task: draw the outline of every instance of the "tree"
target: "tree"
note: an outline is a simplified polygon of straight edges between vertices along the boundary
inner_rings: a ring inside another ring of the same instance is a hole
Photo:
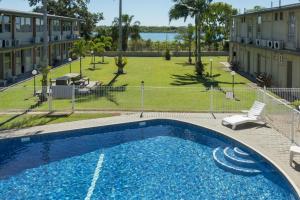
[[[89,12],[88,8],[88,4],[91,0],[48,0],[47,4],[48,10],[48,14],[50,14],[64,16],[81,19],[85,22],[81,24],[81,35],[85,37],[85,38],[89,38],[91,33],[94,29],[99,21],[103,19],[103,14],[101,13],[93,13]],[[28,0],[31,7],[35,6],[34,11],[37,12],[42,12],[42,6],[40,6],[40,4],[42,0]]]
[[[86,53],[87,49],[87,45],[85,41],[86,40],[80,39],[82,40],[77,40],[79,41],[74,42],[73,46],[71,50],[73,56],[79,57],[80,61],[80,77],[82,77],[82,57],[84,57]]]
[[[133,20],[134,16],[130,16],[126,14],[122,16],[122,50],[125,51],[128,49],[128,39],[130,38],[133,40],[137,40],[141,38],[140,35],[140,22],[138,21],[133,22]],[[119,36],[119,18],[115,18],[112,24],[112,35],[113,45],[116,46]]]
[[[189,16],[195,19],[195,26],[196,32],[195,36],[196,40],[196,59],[195,64],[196,72],[197,74],[202,76],[204,71],[204,67],[201,58],[201,28],[201,23],[203,19],[205,12],[207,12],[209,3],[213,0],[174,0],[172,1],[176,4],[170,9],[169,14],[170,21],[175,20],[182,18],[184,18],[185,21]]]
[[[233,15],[237,15],[237,9],[235,9],[230,5],[226,3],[218,2],[217,3],[213,3],[209,5],[208,10],[209,11],[205,13],[205,16],[202,22],[202,26],[205,33],[205,40],[206,44],[210,46],[214,43],[220,42],[220,41],[229,39],[230,32],[230,28],[232,21]]]
[[[183,41],[188,48],[189,52],[189,56],[188,61],[189,64],[192,64],[192,48],[193,42],[195,38],[194,36],[195,34],[194,35],[194,30],[195,30],[192,24],[189,24],[187,29],[185,31],[181,31],[177,37],[178,40]]]
[[[100,36],[99,38],[99,36],[95,39],[95,43],[101,45],[98,47],[102,46],[104,48],[96,48],[96,52],[99,54],[102,54],[102,63],[106,62],[104,61],[104,57],[103,53],[110,50],[112,46],[112,38],[110,37],[104,36]]]

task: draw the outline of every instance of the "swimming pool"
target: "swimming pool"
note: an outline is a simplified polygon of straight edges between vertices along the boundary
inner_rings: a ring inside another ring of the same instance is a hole
[[[0,190],[1,200],[24,199],[102,199],[268,199],[277,200],[300,199],[286,179],[271,164],[251,150],[234,141],[208,129],[181,122],[169,120],[153,120],[151,121],[116,125],[44,135],[38,135],[27,138],[17,138],[0,141]]]

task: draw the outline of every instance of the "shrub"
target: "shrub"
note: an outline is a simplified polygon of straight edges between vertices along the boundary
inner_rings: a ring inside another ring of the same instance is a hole
[[[124,72],[123,68],[124,70],[124,68],[128,63],[128,61],[126,57],[122,57],[121,61],[120,59],[119,61],[119,57],[115,57],[115,63],[118,68],[118,72],[116,73],[121,74],[125,73]]]
[[[167,49],[165,53],[165,60],[171,60],[171,54],[169,49]]]

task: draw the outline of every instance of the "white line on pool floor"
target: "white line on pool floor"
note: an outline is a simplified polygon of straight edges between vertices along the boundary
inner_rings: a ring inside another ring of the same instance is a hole
[[[98,180],[102,167],[104,159],[104,154],[100,154],[98,161],[97,166],[95,169],[94,175],[90,186],[88,190],[88,192],[85,198],[85,200],[90,200],[95,188],[97,180]]]

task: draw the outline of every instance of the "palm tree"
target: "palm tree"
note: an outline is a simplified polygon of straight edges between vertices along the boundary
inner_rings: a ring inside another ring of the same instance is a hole
[[[196,32],[195,36],[196,40],[196,54],[195,63],[196,73],[200,75],[203,75],[204,68],[203,65],[201,58],[201,25],[203,18],[203,14],[208,11],[207,10],[209,3],[213,0],[173,0],[175,4],[175,5],[170,9],[169,14],[170,21],[175,20],[182,18],[184,18],[185,21],[189,16],[195,19],[195,26]]]
[[[95,39],[95,43],[101,43],[103,47],[103,49],[102,49],[103,51],[98,51],[97,53],[101,54],[102,52],[102,63],[106,62],[104,61],[104,57],[103,53],[106,51],[110,50],[112,46],[112,38],[110,37],[104,36],[100,36]]]
[[[122,16],[122,50],[126,51],[128,48],[128,39],[130,38],[133,40],[137,40],[141,38],[140,35],[140,22],[138,21],[133,22],[134,17],[133,15],[131,16],[127,14],[123,15]],[[113,22],[112,29],[113,42],[114,40],[115,42],[118,37],[119,39],[119,34],[117,34],[117,29],[119,26],[119,18],[115,18]]]
[[[81,39],[82,40],[79,40],[74,43],[72,48],[71,51],[73,55],[74,56],[79,57],[80,61],[80,76],[82,79],[82,57],[84,57],[87,50],[87,46],[85,40]]]

